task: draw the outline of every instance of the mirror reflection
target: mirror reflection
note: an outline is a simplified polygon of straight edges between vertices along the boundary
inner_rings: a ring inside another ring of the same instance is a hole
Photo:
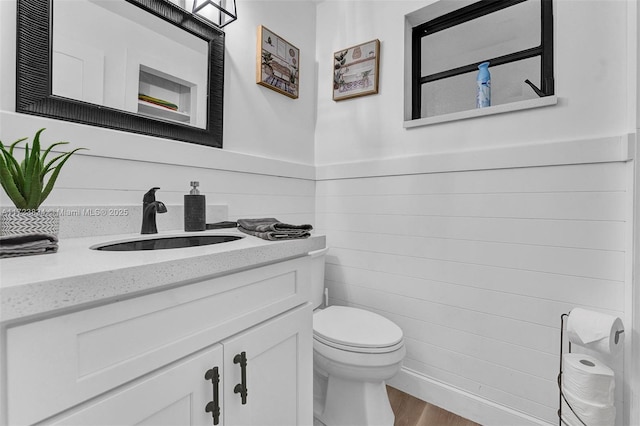
[[[52,49],[52,93],[58,96],[104,106],[165,121],[176,122],[204,129],[207,128],[208,58],[208,42],[123,0],[53,0]]]

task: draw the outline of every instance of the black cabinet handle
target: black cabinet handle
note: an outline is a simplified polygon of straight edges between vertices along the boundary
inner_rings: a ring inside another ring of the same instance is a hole
[[[219,391],[219,387],[220,377],[218,367],[214,367],[208,370],[205,374],[205,380],[211,380],[213,389],[213,400],[208,403],[205,408],[205,412],[211,412],[213,420],[213,425],[218,425],[220,416]]]
[[[246,371],[247,361],[246,354],[244,351],[239,354],[235,355],[233,360],[234,364],[240,364],[241,370],[241,383],[237,384],[234,388],[234,393],[240,393],[243,405],[245,405],[247,401],[247,390]]]

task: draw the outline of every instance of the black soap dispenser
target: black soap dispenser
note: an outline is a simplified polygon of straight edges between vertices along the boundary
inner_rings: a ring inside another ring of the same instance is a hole
[[[199,182],[193,181],[189,183],[192,187],[190,194],[184,195],[184,230],[188,232],[195,231],[202,231],[206,229],[206,205],[205,196],[200,194],[197,188],[199,186]]]

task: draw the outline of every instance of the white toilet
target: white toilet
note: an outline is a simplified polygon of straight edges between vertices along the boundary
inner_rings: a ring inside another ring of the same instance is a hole
[[[399,371],[406,352],[402,330],[394,323],[378,314],[361,309],[341,306],[330,306],[323,309],[316,309],[313,318],[314,408],[314,421],[316,425],[320,422],[327,426],[393,426],[394,417],[387,395],[385,381],[392,377]],[[313,268],[312,299],[315,308],[323,305],[325,256],[328,248],[310,253]]]

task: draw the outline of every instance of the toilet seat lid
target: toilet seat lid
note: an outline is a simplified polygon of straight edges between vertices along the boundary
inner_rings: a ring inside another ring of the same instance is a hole
[[[340,306],[331,306],[313,314],[313,325],[314,335],[326,342],[346,346],[358,348],[384,348],[396,345],[402,341],[403,333],[399,326],[381,315],[368,311],[356,308]]]

